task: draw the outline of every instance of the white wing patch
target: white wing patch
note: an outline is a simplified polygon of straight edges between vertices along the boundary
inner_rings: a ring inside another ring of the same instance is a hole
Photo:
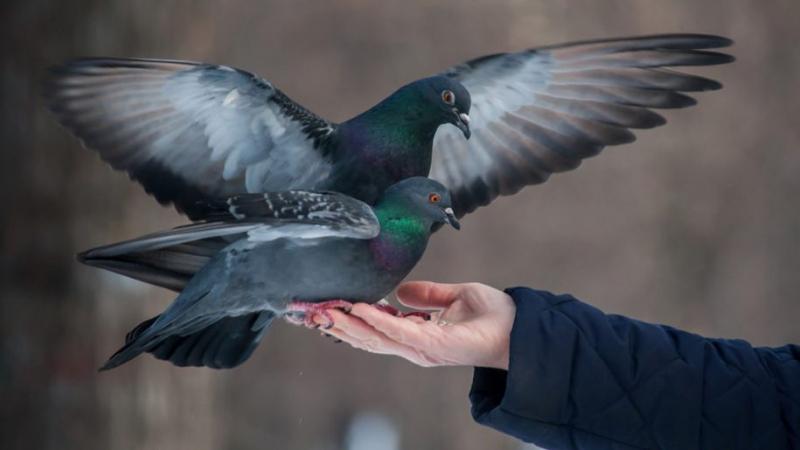
[[[360,230],[347,227],[345,228],[333,228],[329,226],[312,224],[298,224],[262,225],[247,232],[249,242],[263,242],[270,241],[282,238],[299,239],[304,240],[336,237],[362,239],[364,233]]]

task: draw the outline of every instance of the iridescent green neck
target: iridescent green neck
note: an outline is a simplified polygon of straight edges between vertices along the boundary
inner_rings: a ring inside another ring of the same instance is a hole
[[[429,225],[421,218],[415,215],[410,214],[403,207],[392,205],[378,205],[375,210],[376,215],[380,223],[382,235],[393,240],[410,243],[421,240],[423,241],[427,240],[429,233]]]
[[[375,208],[375,212],[379,220],[381,228],[380,234],[370,241],[370,248],[376,263],[385,270],[405,275],[414,267],[421,257],[427,245],[431,224],[421,217],[411,213],[401,205],[384,202]]]
[[[372,143],[380,145],[375,148],[383,148],[390,151],[415,150],[421,147],[430,147],[438,126],[442,124],[442,120],[436,110],[432,109],[422,97],[418,89],[412,86],[407,86],[400,89],[367,111],[347,122],[346,126],[352,129],[361,138],[365,138]]]

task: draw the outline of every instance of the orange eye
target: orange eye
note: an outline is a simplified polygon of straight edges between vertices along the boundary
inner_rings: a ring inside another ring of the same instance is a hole
[[[440,200],[441,199],[439,194],[435,193],[430,193],[429,196],[429,202],[432,203],[438,203]]]
[[[450,105],[454,105],[455,101],[455,95],[452,91],[448,90],[444,90],[441,94],[442,99],[446,104]]]

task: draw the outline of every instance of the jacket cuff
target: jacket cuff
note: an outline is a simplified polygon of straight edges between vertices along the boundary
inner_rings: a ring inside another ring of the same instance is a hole
[[[532,339],[531,333],[536,329],[532,325],[542,313],[564,303],[575,301],[573,297],[555,295],[526,288],[513,288],[504,290],[515,302],[516,312],[510,336],[509,371],[491,368],[475,368],[472,386],[469,395],[472,406],[471,412],[475,421],[528,442],[535,441],[540,444],[545,443],[559,443],[568,438],[567,432],[560,423],[554,423],[547,421],[535,421],[537,426],[531,427],[532,418],[521,415],[515,412],[530,409],[527,405],[520,405],[531,397],[529,392],[520,392],[528,389],[532,380],[542,379],[538,372],[543,368],[534,365],[525,348]],[[564,392],[553,391],[546,397],[537,398],[538,408],[549,408],[563,403]]]
[[[469,395],[470,400],[472,404],[472,412],[473,416],[477,421],[479,416],[483,416],[489,411],[498,407],[505,393],[507,376],[508,372],[504,370],[494,368],[476,367],[474,370],[473,380]]]

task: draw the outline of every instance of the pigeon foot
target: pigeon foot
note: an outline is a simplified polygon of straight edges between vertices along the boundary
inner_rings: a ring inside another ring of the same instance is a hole
[[[286,318],[291,323],[315,329],[318,328],[328,329],[332,327],[334,323],[333,319],[328,310],[333,309],[340,309],[348,313],[352,307],[352,303],[340,299],[321,302],[307,302],[295,301],[290,303],[287,309]],[[315,321],[316,316],[324,318],[324,323],[320,324]]]

